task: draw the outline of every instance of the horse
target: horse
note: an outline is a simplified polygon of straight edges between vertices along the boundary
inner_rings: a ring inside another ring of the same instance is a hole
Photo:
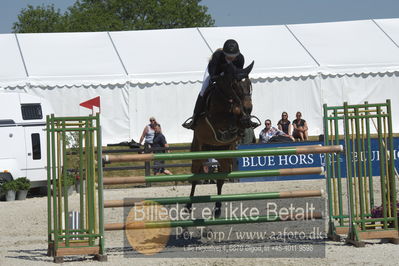
[[[254,66],[253,62],[244,69],[238,69],[232,64],[225,64],[223,74],[216,78],[216,82],[212,84],[212,88],[208,88],[209,95],[205,95],[206,99],[206,104],[205,111],[198,119],[195,128],[190,150],[192,151],[217,150],[234,150],[237,143],[243,135],[246,128],[254,128],[261,125],[250,120],[257,117],[251,116],[252,108],[252,85],[248,76]],[[232,171],[233,159],[218,159],[220,167],[218,172],[227,173]],[[191,168],[192,173],[203,173],[203,165],[206,160],[193,160]],[[215,202],[214,216],[218,218],[221,214],[221,202]],[[216,181],[218,195],[222,194],[223,178]],[[192,181],[190,197],[194,196],[196,186],[199,181]],[[190,213],[193,204],[190,203],[185,206]]]

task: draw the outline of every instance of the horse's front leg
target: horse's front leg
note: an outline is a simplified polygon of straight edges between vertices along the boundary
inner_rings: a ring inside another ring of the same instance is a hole
[[[220,217],[221,213],[221,208],[222,204],[221,201],[217,201],[215,204],[214,212],[214,216],[217,218]],[[224,182],[224,180],[222,179],[218,179],[217,182],[217,194],[220,195],[222,194],[222,189]]]
[[[232,166],[232,160],[230,159],[221,159],[219,160],[220,168],[220,172],[223,173],[227,174],[231,172]],[[221,209],[222,203],[219,201],[218,200],[215,204],[214,215],[216,217],[220,217],[221,213]],[[218,179],[216,184],[217,186],[217,194],[220,195],[222,194],[222,188],[225,181],[224,179]]]

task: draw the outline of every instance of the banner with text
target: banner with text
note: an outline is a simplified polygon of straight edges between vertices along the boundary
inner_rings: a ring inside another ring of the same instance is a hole
[[[237,159],[238,166],[238,170],[241,171],[273,169],[293,168],[316,167],[325,166],[325,154],[301,154],[297,155],[286,155],[242,157]],[[276,181],[285,180],[319,179],[324,178],[324,175],[297,175],[295,176],[286,176],[266,177],[246,178],[240,179],[240,182]],[[311,141],[307,142],[299,142],[268,144],[261,144],[239,145],[237,149],[252,149],[269,148],[293,146],[312,145],[323,145],[323,141]],[[371,158],[374,176],[379,176],[380,166],[380,160],[378,152],[378,139],[371,139]],[[399,138],[394,138],[394,148],[395,168],[399,170]],[[345,153],[344,152],[340,154],[339,159],[341,166],[343,176],[346,177]],[[358,154],[355,152],[352,157],[356,161],[358,157]],[[344,146],[344,140],[339,143]]]

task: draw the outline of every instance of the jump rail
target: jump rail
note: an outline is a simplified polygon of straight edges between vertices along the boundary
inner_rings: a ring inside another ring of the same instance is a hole
[[[253,217],[239,217],[232,219],[219,218],[209,219],[180,220],[158,221],[133,222],[131,223],[115,223],[105,224],[104,229],[106,231],[137,229],[159,228],[180,227],[206,226],[215,225],[237,224],[258,223],[268,222],[287,221],[303,220],[318,219],[322,219],[322,214],[318,212],[310,212],[303,215],[279,215],[257,216],[256,219]]]
[[[179,181],[187,181],[210,180],[224,179],[247,178],[253,177],[276,176],[305,175],[310,175],[312,174],[319,175],[323,173],[323,167],[308,167],[304,168],[277,169],[267,170],[239,171],[227,173],[203,174],[186,174],[163,176],[141,176],[123,177],[103,178],[103,184],[106,185],[125,184],[144,183]]]
[[[139,154],[111,155],[106,155],[102,157],[104,163],[119,162],[147,161],[154,160],[183,160],[188,159],[229,158],[257,156],[267,156],[284,155],[307,154],[332,153],[338,153],[343,151],[343,145],[321,146],[315,146],[279,147],[281,148],[268,148],[252,150],[242,150],[220,151],[204,151],[185,153],[181,152],[177,153],[161,153]]]
[[[232,201],[255,200],[271,199],[290,198],[319,197],[323,195],[323,190],[305,190],[301,191],[273,192],[246,193],[238,194],[210,195],[188,197],[158,198],[134,199],[116,200],[112,200],[104,201],[104,208],[123,207],[130,207],[138,205],[143,205],[156,203],[164,205],[171,204],[201,203],[224,201],[222,202]]]

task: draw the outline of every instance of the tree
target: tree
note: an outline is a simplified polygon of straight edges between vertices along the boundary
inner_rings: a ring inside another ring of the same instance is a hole
[[[28,6],[28,9],[23,9],[18,17],[19,22],[14,23],[13,28],[14,32],[56,32],[63,31],[74,32],[97,31],[137,30],[148,29],[161,29],[195,27],[206,27],[214,25],[214,21],[210,15],[206,13],[208,8],[200,5],[200,0],[95,0],[77,0],[64,14],[60,14],[60,10],[55,10],[53,5],[37,7]]]
[[[34,6],[28,4],[27,8],[22,9],[20,14],[18,16],[18,22],[13,23],[13,32],[23,33],[42,32],[57,32],[64,31],[64,18],[59,9],[55,9],[54,5],[32,7]]]

